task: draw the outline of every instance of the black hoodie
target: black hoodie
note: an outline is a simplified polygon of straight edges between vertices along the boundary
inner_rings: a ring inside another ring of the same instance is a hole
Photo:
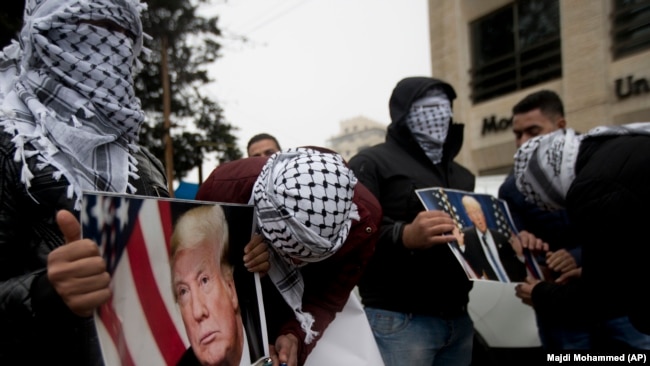
[[[468,294],[472,286],[466,275],[447,245],[439,245],[423,250],[411,250],[404,247],[401,238],[404,223],[411,223],[418,213],[425,209],[415,193],[416,189],[438,186],[469,191],[474,191],[475,177],[471,172],[453,161],[462,146],[464,125],[450,122],[449,134],[443,147],[443,160],[434,166],[412,135],[405,121],[412,104],[433,87],[441,87],[452,102],[456,95],[451,85],[437,79],[426,77],[410,77],[400,81],[394,89],[389,104],[392,121],[388,128],[385,142],[361,151],[350,160],[349,164],[361,182],[375,194],[383,208],[383,219],[380,239],[376,246],[375,253],[359,284],[362,301],[365,306],[400,312],[433,315],[455,314],[465,309],[468,302]]]

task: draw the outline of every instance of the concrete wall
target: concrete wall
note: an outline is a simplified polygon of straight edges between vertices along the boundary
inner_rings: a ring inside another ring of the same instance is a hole
[[[429,9],[432,76],[443,79],[452,84],[459,96],[454,103],[454,119],[465,124],[465,143],[457,160],[477,174],[490,174],[505,173],[510,169],[515,148],[514,137],[509,129],[482,135],[483,119],[494,116],[497,120],[510,117],[512,106],[527,94],[542,89],[553,89],[564,99],[566,117],[570,127],[583,131],[602,124],[617,124],[641,121],[650,121],[650,93],[643,93],[622,99],[616,97],[616,80],[631,77],[636,81],[646,79],[650,84],[650,50],[614,61],[611,53],[610,20],[612,0],[560,0],[560,14],[562,46],[562,78],[541,84],[477,104],[471,102],[470,93],[471,46],[468,23],[512,2],[505,0],[428,0]]]

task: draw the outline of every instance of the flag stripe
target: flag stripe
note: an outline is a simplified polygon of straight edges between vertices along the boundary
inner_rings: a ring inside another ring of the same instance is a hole
[[[120,318],[124,332],[125,339],[136,365],[165,365],[166,363],[162,354],[165,350],[159,349],[148,322],[134,282],[129,259],[129,252],[125,251],[119,264],[119,269],[114,277],[115,287],[122,289],[119,291],[120,297],[113,300],[113,307]]]
[[[128,347],[125,343],[124,338],[125,340],[122,324],[119,318],[110,304],[112,304],[112,300],[101,306],[100,310],[101,318],[106,330],[111,338],[120,356],[122,366],[136,366],[129,351]]]
[[[122,256],[114,279],[115,287],[120,289],[119,293],[120,297],[114,296],[113,306],[115,313],[119,315],[124,331],[125,342],[129,345],[129,349],[134,360],[137,365],[164,365],[166,364],[163,354],[164,350],[159,349],[148,323],[146,316],[138,295],[131,270],[129,258],[129,252],[127,249]]]
[[[173,231],[173,224],[172,219],[170,202],[166,201],[158,201],[158,207],[159,215],[161,222],[162,230],[164,233],[163,237],[165,240],[165,245],[167,249],[167,258],[169,261],[169,255],[171,252],[171,244],[170,239],[172,235]]]
[[[151,270],[151,266],[145,245],[140,220],[135,224],[130,241],[128,245],[129,257],[129,261],[136,289],[151,331],[160,350],[162,351],[167,364],[175,364],[186,349],[183,342],[179,336],[175,325],[165,307],[159,306],[164,302],[158,290],[156,280]],[[138,258],[137,263],[133,258]]]
[[[142,228],[149,259],[153,266],[152,267],[153,274],[157,282],[158,290],[163,299],[163,304],[175,325],[178,333],[182,340],[185,348],[189,347],[189,342],[185,330],[183,321],[177,304],[173,295],[171,273],[169,265],[170,257],[170,251],[168,250],[173,228],[171,203],[168,201],[159,201],[157,205],[151,201],[142,206],[140,217],[157,218],[160,220],[149,219]],[[164,246],[160,243],[166,243]]]
[[[111,337],[108,332],[102,319],[99,314],[99,310],[95,314],[95,321],[96,329],[99,339],[101,347],[101,352],[103,359],[105,365],[120,365],[120,356]]]

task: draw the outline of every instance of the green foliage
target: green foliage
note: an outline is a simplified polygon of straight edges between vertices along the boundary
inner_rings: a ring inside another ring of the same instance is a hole
[[[174,174],[176,178],[182,178],[190,171],[201,164],[205,153],[211,152],[216,154],[220,162],[237,159],[243,156],[237,145],[236,137],[231,134],[236,128],[224,121],[223,111],[217,103],[201,94],[200,87],[211,82],[206,67],[219,57],[221,31],[218,26],[218,17],[206,18],[197,15],[198,3],[185,0],[149,0],[148,5],[149,9],[143,16],[144,31],[152,37],[146,44],[152,51],[150,59],[145,63],[145,67],[136,80],[136,86],[149,120],[146,126],[142,127],[141,142],[146,146],[164,162],[163,92],[161,74],[162,67],[161,43],[165,37],[168,41],[168,65],[171,93],[171,131],[173,142]]]

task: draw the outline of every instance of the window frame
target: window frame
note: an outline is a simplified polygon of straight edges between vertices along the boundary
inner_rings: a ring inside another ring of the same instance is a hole
[[[619,7],[621,5],[619,0],[612,0],[612,9],[610,17],[611,25],[611,29],[610,33],[611,39],[611,51],[613,59],[615,60],[650,50],[650,0],[643,0],[636,4],[632,4],[627,6]],[[625,18],[632,16],[634,11],[645,8],[640,17],[635,19],[632,23],[628,23]],[[633,33],[628,37],[624,37],[625,33],[630,33],[641,28],[647,28],[646,35],[642,35],[638,36]]]
[[[544,82],[562,77],[561,27],[559,10],[559,0],[554,0],[558,12],[557,17],[557,34],[545,37],[540,41],[528,45],[524,48],[521,44],[520,15],[519,6],[524,0],[517,0],[493,11],[469,23],[469,29],[472,65],[469,71],[470,79],[471,98],[474,104],[486,101]],[[502,12],[509,9],[512,13],[512,32],[513,51],[499,56],[478,66],[478,41],[476,35],[477,29],[485,22],[495,18]],[[548,60],[548,66],[540,68],[532,68],[526,72],[526,67]],[[551,48],[538,55],[534,55],[537,50],[544,50]],[[499,63],[510,63],[504,67],[498,67]],[[486,71],[496,67],[497,71]],[[534,56],[527,56],[531,51]],[[490,84],[490,79],[497,81]],[[489,87],[481,86],[489,83]],[[509,78],[507,74],[513,74]]]

